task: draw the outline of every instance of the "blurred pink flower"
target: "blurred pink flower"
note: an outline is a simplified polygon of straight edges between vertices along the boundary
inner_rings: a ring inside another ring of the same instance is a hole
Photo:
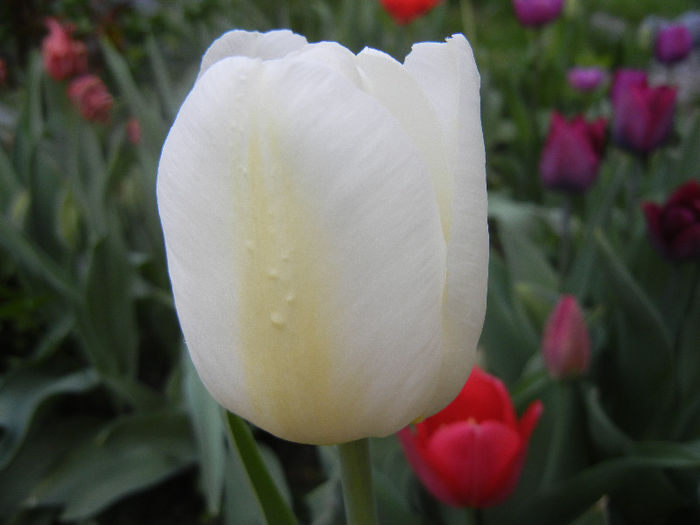
[[[590,338],[581,309],[574,295],[563,295],[548,317],[544,330],[542,340],[542,352],[546,368],[552,377],[560,378],[584,374],[589,368],[591,348]]]
[[[47,18],[45,22],[49,30],[49,34],[42,40],[42,55],[44,66],[49,75],[56,80],[61,80],[84,73],[87,69],[87,48],[83,42],[72,39],[71,34],[73,30],[72,25],[63,25],[54,18]]]
[[[690,180],[678,188],[662,206],[652,202],[646,202],[642,205],[651,239],[656,248],[669,259],[679,261],[700,260],[700,183],[696,180]]]
[[[561,14],[563,7],[563,0],[512,0],[513,5],[516,17],[521,24],[525,26],[542,26],[554,20]]]
[[[394,19],[398,24],[407,24],[426,13],[438,4],[443,0],[380,0],[381,4],[384,8]]]
[[[634,70],[623,70],[616,74],[611,94],[613,111],[612,134],[614,141],[620,146],[634,153],[641,154],[647,154],[666,140],[672,129],[677,88],[670,86],[661,86],[654,88],[648,86],[645,73]]]
[[[104,122],[108,121],[113,103],[113,99],[106,87],[100,78],[93,74],[86,74],[75,79],[68,85],[68,95],[71,100],[78,109],[83,117],[89,121]]]
[[[659,30],[656,36],[655,45],[655,54],[658,60],[665,63],[671,63],[679,61],[687,57],[692,49],[692,36],[688,28],[681,24],[672,24],[664,27]]]
[[[141,129],[139,121],[134,117],[132,117],[127,121],[126,126],[127,138],[131,144],[136,145],[140,143],[141,139]]]
[[[592,122],[586,122],[581,114],[568,121],[562,115],[555,111],[551,118],[549,132],[542,152],[539,166],[540,176],[545,187],[555,190],[577,192],[585,191],[596,180],[605,140],[605,130],[607,123],[605,119],[600,118]]]
[[[7,78],[7,70],[6,61],[2,58],[0,56],[0,86],[5,84],[4,83],[6,82]]]
[[[567,72],[567,80],[570,86],[575,89],[581,91],[592,91],[601,85],[605,79],[605,71],[597,67],[574,67]]]
[[[518,421],[512,401],[503,383],[497,378],[475,367],[461,391],[445,409],[411,427],[400,430],[398,436],[409,463],[427,489],[439,500],[452,506],[488,507],[500,503],[512,493],[519,479],[525,459],[530,438],[542,414],[543,406],[539,400],[533,401]]]

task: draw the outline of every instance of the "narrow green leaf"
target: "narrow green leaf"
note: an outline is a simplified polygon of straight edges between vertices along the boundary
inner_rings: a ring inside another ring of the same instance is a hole
[[[230,438],[233,448],[237,451],[242,462],[268,525],[296,525],[297,521],[292,511],[285,501],[267,469],[250,430],[246,422],[228,411],[226,415]]]
[[[50,398],[60,394],[84,392],[98,385],[98,377],[94,370],[90,369],[61,374],[54,371],[42,364],[28,366],[16,371],[5,377],[0,387],[0,426],[3,430],[0,440],[0,469],[9,462],[20,447],[35,413],[41,404]]]

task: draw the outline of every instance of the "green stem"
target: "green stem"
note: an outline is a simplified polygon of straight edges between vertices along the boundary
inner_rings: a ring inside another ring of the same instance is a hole
[[[232,446],[238,453],[266,521],[267,525],[297,525],[298,523],[291,509],[282,496],[266,467],[251,431],[246,422],[234,414],[227,412],[226,417],[227,425]]]
[[[347,525],[378,525],[378,521],[372,486],[369,443],[367,438],[338,445],[341,468],[341,473],[347,521]]]

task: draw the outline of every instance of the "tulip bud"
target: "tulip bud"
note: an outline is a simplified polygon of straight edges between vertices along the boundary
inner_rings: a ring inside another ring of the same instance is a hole
[[[141,140],[141,127],[139,122],[137,118],[133,117],[127,121],[126,128],[128,141],[133,145],[139,144]]]
[[[380,0],[381,4],[384,8],[394,19],[398,24],[407,24],[411,22],[415,19],[425,14],[439,4],[443,0]]]
[[[652,202],[646,202],[642,204],[650,237],[656,248],[669,259],[676,261],[685,261],[696,260],[700,258],[700,183],[696,180],[690,180],[678,188],[662,206]]]
[[[611,94],[613,110],[612,135],[617,144],[633,153],[645,155],[663,143],[669,137],[672,128],[677,88],[669,86],[649,87],[644,73],[635,71],[622,71],[616,75]]]
[[[42,40],[42,55],[44,66],[49,75],[56,80],[61,80],[84,73],[87,69],[87,48],[83,42],[73,40],[71,36],[73,26],[60,24],[55,18],[47,18],[46,23],[50,33]]]
[[[164,144],[158,168],[157,195],[176,307],[190,355],[205,386],[223,406],[281,438],[305,443],[326,444],[392,434],[413,420],[439,411],[460,391],[473,362],[485,312],[488,243],[484,148],[480,117],[479,78],[469,43],[459,34],[442,43],[416,43],[403,64],[376,50],[366,49],[357,55],[333,42],[309,44],[304,37],[283,30],[262,34],[233,30],[214,42],[204,56],[198,78],[184,102]]]
[[[601,69],[597,67],[578,67],[570,69],[567,73],[567,80],[570,86],[576,90],[585,92],[592,91],[599,87],[605,79],[605,72]]]
[[[6,61],[2,58],[0,58],[0,86],[4,85],[7,79],[7,70]]]
[[[582,192],[589,188],[597,177],[599,165],[604,145],[605,128],[607,123],[604,119],[600,118],[593,122],[589,123],[584,120],[583,116],[578,116],[567,122],[559,113],[553,112],[548,135],[542,152],[539,169],[543,184],[549,189],[574,192]]]
[[[87,74],[72,80],[68,87],[68,96],[84,118],[89,121],[104,122],[108,121],[113,102],[113,98],[100,78],[92,74]]]
[[[565,295],[559,301],[550,315],[545,325],[542,341],[542,352],[546,368],[552,377],[559,378],[583,374],[589,369],[591,342],[582,312],[574,296]]]
[[[487,507],[495,505],[506,499],[516,487],[525,459],[530,437],[543,411],[542,403],[538,401],[532,402],[519,421],[516,417],[514,407],[506,388],[499,379],[484,372],[475,367],[468,380],[456,398],[442,411],[410,428],[404,428],[397,435],[409,462],[423,484],[437,499],[452,506]]]
[[[673,63],[681,60],[688,56],[692,48],[692,37],[688,28],[680,24],[672,24],[662,28],[657,32],[655,43],[655,55],[658,60],[665,63]]]
[[[555,19],[561,14],[563,7],[563,0],[512,0],[513,5],[516,17],[522,25],[535,27],[547,24]]]

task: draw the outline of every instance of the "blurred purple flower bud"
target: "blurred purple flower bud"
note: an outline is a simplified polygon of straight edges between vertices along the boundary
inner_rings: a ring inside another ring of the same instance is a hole
[[[513,5],[516,17],[521,24],[525,26],[542,26],[554,20],[561,14],[563,6],[563,0],[512,0]]]
[[[567,72],[567,80],[570,86],[575,89],[581,91],[591,91],[600,86],[605,79],[605,72],[601,68],[595,67],[574,67]]]
[[[656,36],[655,45],[655,55],[658,60],[665,63],[673,63],[682,60],[688,56],[692,48],[692,37],[690,32],[687,27],[681,24],[672,24],[664,27],[659,30]]]

